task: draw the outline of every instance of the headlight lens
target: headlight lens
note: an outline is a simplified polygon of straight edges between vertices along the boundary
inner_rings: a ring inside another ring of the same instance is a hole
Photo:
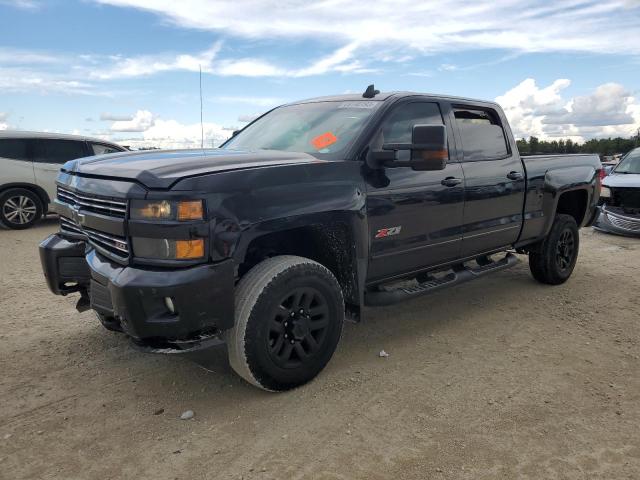
[[[164,260],[192,260],[201,259],[205,257],[204,239],[179,240],[167,239],[158,239],[138,237],[133,237],[132,241],[134,256],[141,258]]]
[[[611,196],[611,191],[608,187],[604,186],[601,186],[600,193],[600,197],[603,198],[610,198]]]
[[[144,200],[133,200],[131,203],[131,209],[130,213],[131,219],[138,220],[176,220],[180,221],[197,220],[202,220],[204,216],[203,200],[197,200],[178,201],[156,200],[152,201]]]

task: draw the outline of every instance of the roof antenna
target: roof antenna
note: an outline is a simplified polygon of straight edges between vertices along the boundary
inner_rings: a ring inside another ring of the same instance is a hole
[[[374,84],[370,84],[365,91],[362,96],[364,98],[374,98],[375,96],[376,95],[380,93],[380,91],[375,89]]]
[[[204,138],[203,115],[203,109],[202,86],[202,73],[201,64],[199,64],[199,76],[200,98],[200,112],[201,134],[201,149],[204,149]]]

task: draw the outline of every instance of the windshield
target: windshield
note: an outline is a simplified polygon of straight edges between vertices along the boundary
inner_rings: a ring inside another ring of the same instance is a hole
[[[637,148],[628,153],[620,162],[614,170],[615,173],[632,174],[640,174],[640,148]]]
[[[346,150],[362,130],[367,120],[381,103],[377,101],[346,101],[344,102],[322,102],[301,104],[279,107],[254,122],[228,141],[221,148],[239,150],[257,150],[268,149],[307,153],[325,159],[337,159],[344,155]]]

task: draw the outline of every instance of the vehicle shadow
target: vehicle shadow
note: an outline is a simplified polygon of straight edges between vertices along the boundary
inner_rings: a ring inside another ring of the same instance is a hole
[[[346,323],[338,350],[324,372],[314,381],[287,394],[292,395],[302,392],[321,390],[327,382],[332,383],[353,374],[354,370],[364,370],[378,368],[372,363],[381,361],[378,354],[383,348],[393,355],[394,349],[399,350],[407,343],[422,345],[445,330],[460,331],[481,327],[473,313],[478,311],[478,304],[484,304],[490,295],[497,295],[496,302],[509,303],[531,295],[533,289],[546,290],[547,295],[554,291],[548,287],[536,283],[522,264],[514,270],[502,272],[466,285],[439,292],[394,306],[365,310],[365,321],[359,324]],[[97,336],[108,335],[117,335],[117,339],[108,340],[110,344],[118,344],[119,355],[109,355],[104,360],[109,369],[120,369],[137,380],[138,387],[155,377],[153,382],[173,386],[176,394],[204,398],[203,387],[208,385],[206,397],[211,402],[211,396],[226,395],[232,390],[234,402],[249,401],[266,393],[248,384],[238,377],[229,366],[225,346],[199,352],[176,355],[145,354],[137,351],[123,335],[104,331],[101,327],[92,329],[91,336],[95,335],[97,343],[105,343]],[[424,364],[406,357],[404,368],[424,368]],[[181,379],[178,386],[174,381],[175,377]]]

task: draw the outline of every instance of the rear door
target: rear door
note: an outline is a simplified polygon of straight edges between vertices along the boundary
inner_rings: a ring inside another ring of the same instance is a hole
[[[33,152],[34,168],[36,183],[44,189],[52,200],[56,197],[56,190],[55,181],[62,165],[67,161],[82,157],[93,155],[88,149],[86,142],[79,140],[57,139],[38,139],[34,141]]]
[[[463,228],[462,257],[471,256],[510,245],[518,239],[523,219],[523,209],[525,189],[525,174],[523,165],[516,148],[510,144],[506,126],[506,120],[494,109],[479,105],[453,105],[453,114],[462,148],[462,165],[465,181],[465,202]]]
[[[456,159],[454,138],[450,133],[449,138],[450,159],[444,171],[416,171],[408,167],[389,168],[371,171],[364,175],[367,185],[367,207],[371,245],[368,280],[372,281],[403,274],[451,261],[459,256],[461,247],[464,192],[464,180],[461,166]],[[384,143],[411,143],[413,125],[418,124],[446,124],[449,130],[448,104],[431,101],[417,97],[393,106],[386,114],[369,147],[379,151]],[[398,160],[408,160],[410,153],[406,151],[398,151]]]

